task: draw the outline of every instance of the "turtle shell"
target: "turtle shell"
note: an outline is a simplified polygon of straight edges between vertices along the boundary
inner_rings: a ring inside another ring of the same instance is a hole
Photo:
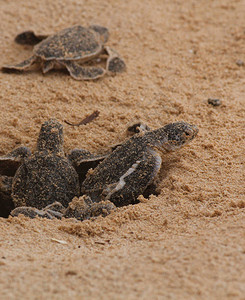
[[[64,157],[52,154],[47,155],[47,152],[36,152],[33,156],[25,160],[23,164],[18,169],[13,179],[12,192],[12,196],[16,207],[21,206],[31,206],[40,209],[56,201],[60,202],[64,206],[68,206],[68,204],[73,198],[79,194],[79,187],[78,176],[75,170],[69,161]]]
[[[80,26],[73,26],[75,27],[68,28],[61,31],[56,34],[50,36],[38,44],[34,48],[34,54],[40,57],[44,60],[76,60],[90,58],[97,55],[102,51],[103,45],[101,41],[98,33],[91,29]]]

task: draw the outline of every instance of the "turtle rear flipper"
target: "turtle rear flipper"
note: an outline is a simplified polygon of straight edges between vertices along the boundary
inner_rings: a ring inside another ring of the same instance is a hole
[[[15,42],[22,45],[35,45],[37,44],[48,37],[48,35],[37,35],[32,31],[26,31],[19,34],[15,37]]]
[[[124,71],[126,67],[126,65],[125,63],[119,55],[115,50],[107,46],[104,47],[106,48],[104,48],[109,57],[108,58],[106,64],[106,70],[113,73],[120,73]]]
[[[13,70],[14,71],[20,71],[24,70],[28,68],[36,62],[36,56],[31,56],[31,57],[27,59],[22,62],[15,65],[5,65],[2,67],[2,71],[6,71],[5,72]]]
[[[101,77],[105,75],[106,71],[103,68],[99,67],[83,67],[81,66],[77,63],[73,61],[62,61],[61,64],[65,66],[72,77],[77,80],[93,80]]]
[[[55,64],[55,62],[51,60],[52,61],[43,61],[41,65],[42,65],[42,70],[43,74],[47,73],[49,71],[54,68]]]
[[[87,28],[91,29],[96,32],[100,35],[100,39],[104,42],[102,43],[106,43],[108,41],[109,37],[109,32],[107,28],[99,25],[92,25]]]

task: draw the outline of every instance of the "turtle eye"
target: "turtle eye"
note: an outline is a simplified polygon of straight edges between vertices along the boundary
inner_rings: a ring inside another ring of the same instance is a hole
[[[186,136],[191,136],[192,134],[192,130],[186,130],[185,133]]]

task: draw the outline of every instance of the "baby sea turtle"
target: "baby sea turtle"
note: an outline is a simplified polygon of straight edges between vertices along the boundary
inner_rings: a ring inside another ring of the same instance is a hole
[[[101,77],[107,73],[118,73],[125,70],[125,63],[115,50],[105,45],[109,37],[109,33],[107,28],[98,25],[94,25],[87,27],[77,25],[63,30],[51,36],[36,35],[31,31],[27,31],[20,34],[15,38],[15,41],[20,44],[35,45],[33,51],[33,55],[29,58],[18,64],[12,65],[6,65],[2,67],[3,71],[16,70],[25,70],[35,63],[40,63],[43,73],[45,73],[57,66],[65,67],[73,78],[77,80],[92,80]],[[106,65],[106,69],[98,66],[81,66],[79,63],[90,61],[102,54],[108,55]]]
[[[171,123],[161,128],[154,130],[149,130],[149,127],[145,127],[139,126],[137,130],[133,125],[130,131],[136,132],[140,131],[120,146],[116,147],[114,151],[99,164],[92,172],[88,172],[86,179],[82,182],[81,193],[90,197],[95,202],[99,202],[102,200],[113,202],[116,206],[122,206],[137,203],[137,199],[139,195],[143,194],[146,189],[153,181],[160,169],[162,160],[160,155],[157,150],[173,151],[180,148],[195,138],[198,132],[198,128],[185,122]]]
[[[42,216],[43,213],[38,211],[43,209],[48,205],[47,209],[51,210],[56,207],[52,204],[57,202],[64,207],[67,207],[69,203],[75,196],[79,196],[80,192],[80,188],[79,181],[83,181],[88,169],[95,166],[106,157],[102,155],[101,156],[91,155],[88,151],[81,149],[75,149],[66,157],[63,150],[63,126],[57,121],[52,119],[42,124],[37,143],[36,151],[32,155],[29,149],[25,147],[19,147],[7,155],[0,158],[0,216],[8,216],[10,210],[16,207],[23,207],[16,209],[27,215],[32,216],[36,214]],[[43,216],[47,217],[47,213]],[[33,211],[32,207],[36,208]]]

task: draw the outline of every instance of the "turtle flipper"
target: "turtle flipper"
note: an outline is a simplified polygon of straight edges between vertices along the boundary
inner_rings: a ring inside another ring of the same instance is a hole
[[[11,196],[12,186],[12,182],[13,178],[8,176],[0,176],[0,217],[8,217],[12,209],[13,211],[14,207],[14,203]]]
[[[36,60],[36,56],[31,56],[31,57],[27,59],[22,62],[15,65],[5,65],[2,67],[2,71],[12,71],[10,70],[16,71],[20,71],[24,70],[28,68],[33,64],[34,64]]]
[[[101,39],[104,42],[102,43],[106,43],[108,41],[109,37],[109,32],[107,28],[99,25],[92,25],[88,27],[88,28],[93,30],[99,34]]]
[[[142,132],[150,131],[151,130],[149,126],[141,122],[138,122],[128,127],[126,131],[126,135],[130,137],[131,137],[136,134]],[[111,147],[112,151],[116,150],[119,146],[121,146],[123,142],[121,143],[113,144]]]
[[[121,206],[138,203],[137,197],[143,193],[148,185],[149,186],[160,169],[161,165],[161,158],[159,154],[153,149],[149,148],[142,158],[138,160],[119,178],[118,182],[113,183],[105,187],[101,195],[104,196],[104,200],[108,200],[112,202],[117,206]]]
[[[22,207],[18,207],[12,210],[11,212],[11,216],[16,217],[22,214],[23,215],[28,217],[31,218],[39,217],[44,218],[53,219],[53,216],[46,211],[37,209],[33,207],[29,207],[23,206]]]
[[[109,56],[106,63],[106,70],[113,73],[119,73],[123,72],[126,68],[126,64],[125,63],[119,55],[115,50],[107,46],[105,46],[105,50]]]
[[[51,70],[52,69],[53,69],[55,64],[54,61],[50,60],[52,61],[48,60],[50,61],[43,61],[42,64],[42,71],[44,74]]]
[[[142,132],[150,131],[152,129],[149,126],[141,122],[137,122],[139,123],[136,123],[132,125],[127,128],[127,135],[132,136],[135,134]]]
[[[26,31],[19,34],[15,37],[15,42],[22,45],[35,45],[42,41],[42,40],[47,38],[49,36],[47,35],[37,35],[32,31]]]
[[[83,67],[81,66],[77,63],[73,61],[62,61],[61,64],[65,66],[72,77],[77,80],[94,80],[101,77],[105,75],[106,71],[103,68],[99,67]]]
[[[30,207],[24,206],[18,207],[12,210],[11,213],[12,216],[17,216],[21,214],[22,214],[30,218],[33,218],[38,217],[51,219],[55,218],[60,219],[62,218],[66,209],[65,208],[61,203],[56,201],[42,209],[37,209],[34,207]]]
[[[31,154],[31,150],[30,152],[29,148],[23,146],[15,149],[11,152],[4,156],[1,156],[0,159],[0,175],[14,176],[17,170],[25,158],[29,157]]]
[[[82,149],[73,149],[68,156],[68,158],[79,175],[79,180],[80,184],[83,182],[89,169],[93,169],[103,160],[108,156],[108,154],[102,155],[95,155],[86,150]]]
[[[56,201],[52,203],[45,207],[42,211],[45,211],[53,217],[60,219],[62,218],[66,209],[65,208],[60,202]]]

